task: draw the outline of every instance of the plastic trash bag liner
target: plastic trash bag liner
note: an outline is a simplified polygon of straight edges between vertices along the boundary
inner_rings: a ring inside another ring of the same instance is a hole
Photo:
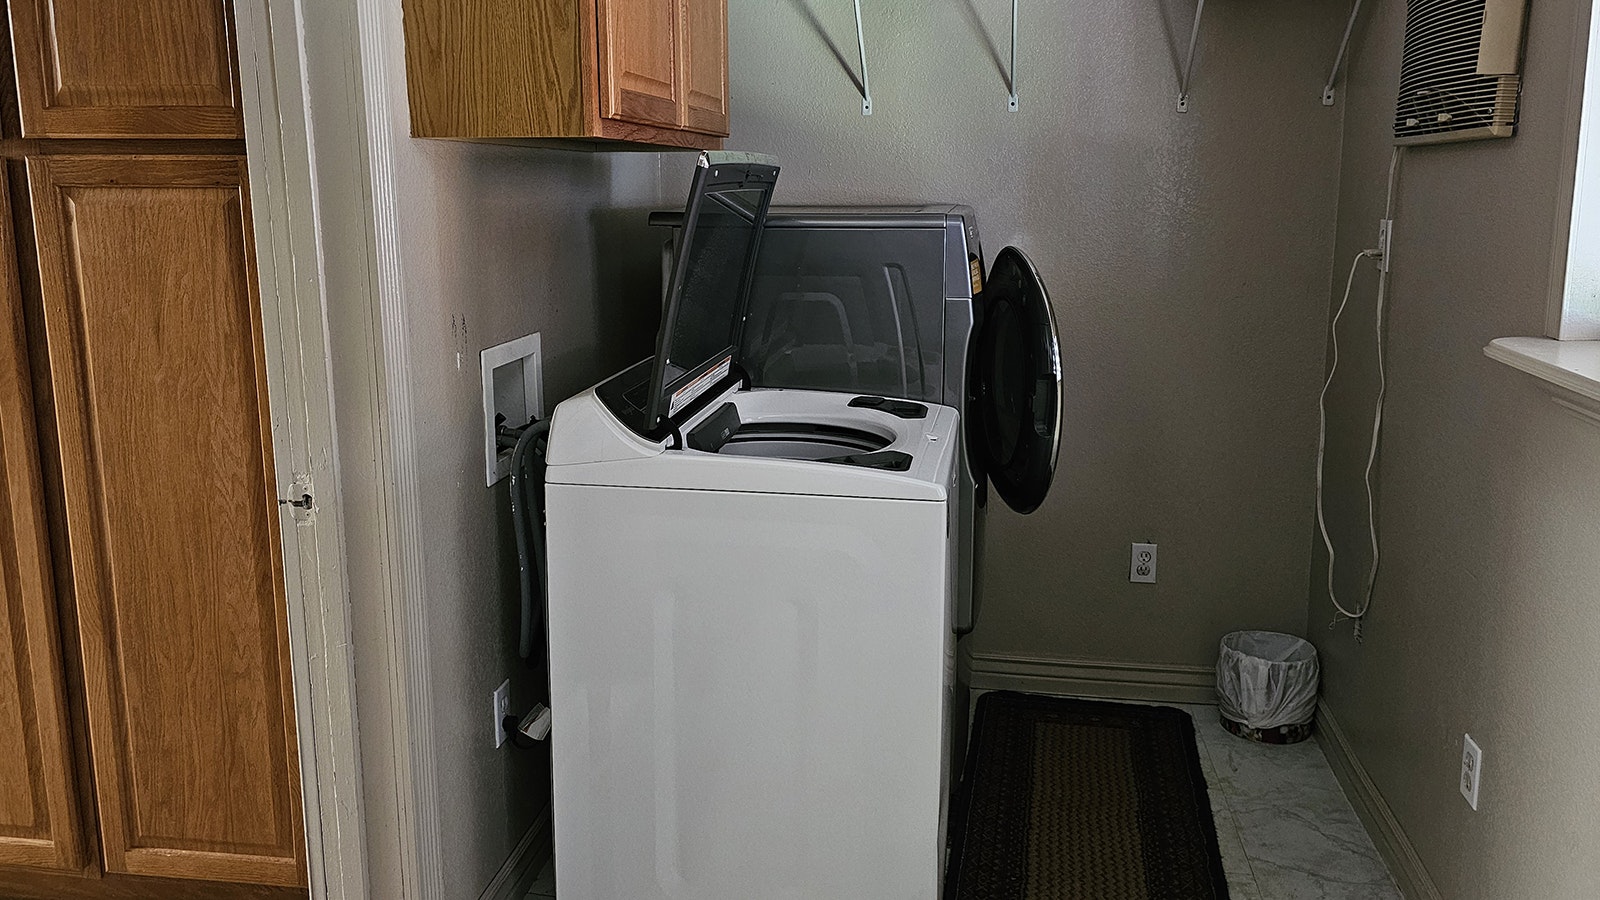
[[[1267,729],[1310,722],[1314,716],[1319,683],[1320,668],[1315,648],[1304,639],[1280,633],[1263,631],[1239,631],[1225,635],[1221,640],[1217,671],[1217,688],[1221,716],[1251,728]]]

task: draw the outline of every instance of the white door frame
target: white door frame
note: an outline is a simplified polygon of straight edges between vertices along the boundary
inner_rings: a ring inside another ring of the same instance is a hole
[[[235,11],[251,198],[261,296],[268,390],[278,497],[313,496],[311,510],[279,505],[310,890],[313,899],[358,900],[368,896],[365,828],[351,634],[351,609],[339,491],[313,158],[302,58],[301,21],[296,0],[236,0]]]
[[[433,900],[443,895],[421,533],[423,529],[409,374],[408,311],[397,253],[401,214],[391,144],[405,135],[394,130],[392,93],[405,79],[392,56],[399,26],[399,0],[234,0],[279,498],[314,497],[309,511],[280,507],[311,897],[356,900],[377,893],[389,900]],[[361,699],[366,705],[367,731],[358,730],[355,634],[363,638]],[[337,336],[340,367],[336,405],[330,331]],[[355,448],[341,470],[340,437]]]

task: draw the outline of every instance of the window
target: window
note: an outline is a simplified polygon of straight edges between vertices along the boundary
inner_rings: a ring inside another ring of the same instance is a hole
[[[1586,56],[1573,61],[1582,68],[1580,116],[1568,126],[1577,131],[1574,150],[1567,162],[1566,174],[1570,174],[1572,187],[1570,216],[1565,212],[1558,218],[1552,272],[1552,287],[1547,323],[1547,336],[1564,340],[1600,340],[1600,2],[1592,8]],[[1580,104],[1575,85],[1574,105]]]

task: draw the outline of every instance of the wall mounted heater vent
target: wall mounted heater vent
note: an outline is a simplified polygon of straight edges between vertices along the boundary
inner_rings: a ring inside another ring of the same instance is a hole
[[[1396,144],[1423,144],[1509,136],[1514,135],[1521,83],[1519,74],[1527,0],[1408,0],[1395,129]]]

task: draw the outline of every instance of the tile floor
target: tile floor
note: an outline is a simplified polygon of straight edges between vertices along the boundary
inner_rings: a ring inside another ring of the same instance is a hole
[[[1180,705],[1193,719],[1232,900],[1403,900],[1382,860],[1335,777],[1316,739],[1283,746],[1259,745],[1232,735],[1220,725],[1215,705]]]
[[[1284,746],[1259,745],[1233,736],[1219,725],[1216,706],[1179,704],[1193,719],[1232,900],[1403,900],[1315,740]],[[529,900],[555,897],[553,872],[547,865],[532,888]]]

